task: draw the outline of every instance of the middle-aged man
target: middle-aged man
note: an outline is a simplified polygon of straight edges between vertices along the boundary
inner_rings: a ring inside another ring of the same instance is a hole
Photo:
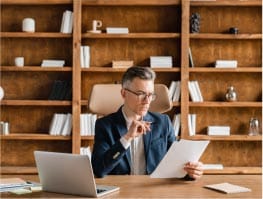
[[[151,102],[157,97],[163,97],[154,95],[154,87],[155,73],[149,67],[131,67],[123,74],[121,94],[124,100],[124,104],[120,107],[118,111],[102,118],[98,119],[95,126],[95,138],[92,156],[92,164],[94,172],[97,177],[102,177],[108,174],[124,175],[122,174],[141,175],[151,174],[155,169],[166,153],[171,145],[175,140],[174,129],[168,116],[164,114],[154,113],[148,111]],[[202,163],[198,162],[188,162],[184,168],[187,173],[186,179],[196,179],[201,177],[203,173]]]

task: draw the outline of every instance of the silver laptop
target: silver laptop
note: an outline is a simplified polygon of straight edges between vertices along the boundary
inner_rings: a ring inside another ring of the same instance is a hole
[[[89,156],[85,155],[81,155],[66,153],[62,153],[39,151],[34,151],[34,154],[39,176],[43,191],[46,191],[59,193],[77,195],[93,197],[99,197],[112,192],[119,190],[119,187],[115,186],[97,185],[95,183],[92,167]]]

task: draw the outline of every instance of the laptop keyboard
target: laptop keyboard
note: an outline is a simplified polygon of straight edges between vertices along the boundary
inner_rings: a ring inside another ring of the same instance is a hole
[[[105,189],[96,189],[98,194],[99,193],[106,191]]]

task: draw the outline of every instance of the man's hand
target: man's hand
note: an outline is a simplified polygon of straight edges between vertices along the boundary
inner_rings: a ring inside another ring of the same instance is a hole
[[[150,122],[144,121],[138,121],[134,120],[131,125],[128,131],[124,136],[126,140],[131,140],[143,134],[146,134],[146,132],[151,130],[150,126],[151,124]]]
[[[189,163],[185,164],[184,170],[188,173],[189,177],[194,178],[192,179],[196,179],[201,178],[201,177],[203,174],[203,164],[200,162],[187,162]]]

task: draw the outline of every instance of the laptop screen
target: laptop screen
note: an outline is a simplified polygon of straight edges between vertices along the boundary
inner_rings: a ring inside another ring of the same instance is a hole
[[[59,193],[77,195],[87,196],[94,197],[98,197],[114,191],[119,190],[119,187],[113,186],[103,186],[98,189],[106,191],[97,192],[95,181],[91,164],[89,157],[86,155],[82,155],[66,153],[49,152],[41,151],[35,151],[34,154],[39,176],[43,191],[55,192]]]

